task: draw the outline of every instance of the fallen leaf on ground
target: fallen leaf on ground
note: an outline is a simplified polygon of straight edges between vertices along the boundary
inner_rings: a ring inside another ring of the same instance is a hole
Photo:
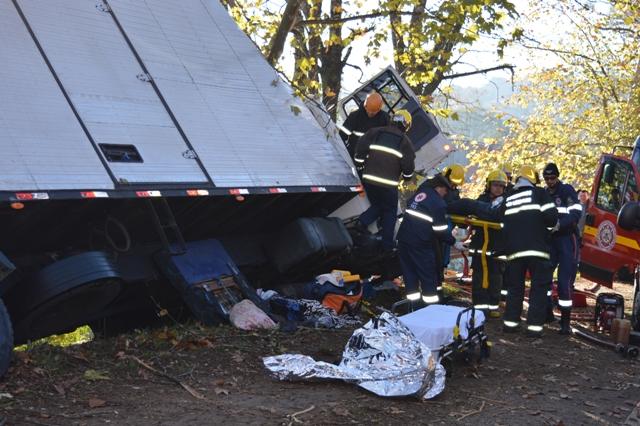
[[[110,380],[110,377],[104,372],[99,371],[91,369],[89,369],[85,371],[83,376],[85,380],[93,381],[104,380]]]
[[[88,400],[88,404],[90,408],[97,408],[102,407],[106,405],[106,401],[96,398],[92,398]]]
[[[346,409],[341,407],[334,407],[332,410],[333,413],[339,416],[341,416],[345,417],[346,416],[350,416],[350,412]]]
[[[53,384],[54,389],[55,389],[58,394],[64,397],[66,394],[66,392],[63,386],[58,384]]]

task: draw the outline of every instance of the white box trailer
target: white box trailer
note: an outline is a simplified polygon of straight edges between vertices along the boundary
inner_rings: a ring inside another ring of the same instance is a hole
[[[170,250],[187,242],[226,237],[240,260],[250,264],[262,239],[299,217],[324,216],[360,191],[360,183],[342,142],[322,124],[279,76],[246,35],[242,33],[217,0],[0,0],[0,214],[0,289],[16,327],[16,340],[25,341],[103,316],[108,305],[125,292],[125,282],[149,283],[158,277],[150,255],[163,247]],[[0,303],[0,370],[5,371],[13,337],[4,308]]]

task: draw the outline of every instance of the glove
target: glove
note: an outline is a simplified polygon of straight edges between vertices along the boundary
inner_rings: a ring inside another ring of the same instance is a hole
[[[560,227],[560,222],[558,221],[555,226],[551,229],[551,233],[555,233],[555,232],[559,231]]]
[[[502,203],[504,199],[504,197],[502,196],[500,196],[493,200],[491,204],[491,208],[495,208],[499,207]]]
[[[454,248],[461,252],[467,250],[467,248],[462,241],[456,241],[454,245]]]

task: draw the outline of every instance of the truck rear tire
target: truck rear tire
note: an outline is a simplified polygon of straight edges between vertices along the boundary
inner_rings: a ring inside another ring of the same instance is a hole
[[[11,293],[7,301],[10,307],[15,327],[15,342],[19,344],[56,334],[68,332],[78,327],[103,316],[104,309],[122,293],[123,282],[115,264],[107,253],[96,251],[78,254],[58,261],[42,269],[33,277],[17,285]]]
[[[3,301],[0,298],[0,377],[4,376],[8,369],[11,361],[13,350],[13,331],[10,318]]]

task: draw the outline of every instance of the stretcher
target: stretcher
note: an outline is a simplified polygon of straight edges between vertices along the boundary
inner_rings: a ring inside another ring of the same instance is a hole
[[[430,348],[435,358],[446,368],[448,376],[452,373],[453,363],[456,359],[461,359],[467,362],[480,362],[490,356],[490,343],[484,329],[485,317],[483,312],[472,307],[462,307],[447,305],[431,305],[399,317],[400,321],[412,331],[416,338]]]

